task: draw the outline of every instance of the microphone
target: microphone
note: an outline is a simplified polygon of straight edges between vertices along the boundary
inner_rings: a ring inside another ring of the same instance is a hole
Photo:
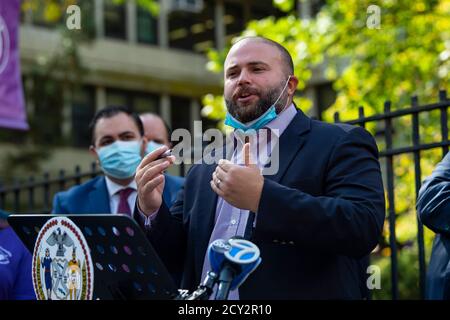
[[[222,268],[225,261],[225,252],[231,250],[231,246],[228,242],[228,241],[221,239],[217,239],[210,244],[208,250],[208,257],[210,262],[211,270],[217,274],[219,274]]]
[[[227,300],[230,290],[236,290],[259,265],[262,261],[259,248],[253,243],[240,237],[233,237],[227,241],[220,239],[214,241],[209,247],[208,255],[210,262],[212,271],[218,275],[218,288],[215,299],[218,300]]]

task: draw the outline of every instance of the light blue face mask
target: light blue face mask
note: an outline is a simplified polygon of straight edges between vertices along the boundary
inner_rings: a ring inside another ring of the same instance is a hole
[[[292,76],[289,76],[284,87],[281,92],[279,96],[266,112],[256,119],[249,122],[245,124],[241,122],[235,118],[228,112],[227,112],[224,124],[228,125],[236,129],[246,132],[250,130],[257,130],[263,128],[267,124],[273,120],[278,116],[276,112],[276,105],[287,87],[289,81]]]
[[[163,146],[163,144],[157,143],[152,140],[147,143],[146,154],[148,154]]]
[[[138,166],[142,158],[141,155],[141,141],[117,141],[107,146],[101,147],[98,151],[101,169],[106,174],[118,179],[124,179],[132,177],[135,173]]]

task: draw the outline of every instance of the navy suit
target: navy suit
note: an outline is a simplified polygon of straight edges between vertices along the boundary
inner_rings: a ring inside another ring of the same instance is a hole
[[[299,111],[280,138],[280,166],[277,174],[265,177],[255,228],[250,239],[261,249],[262,263],[239,289],[241,299],[363,299],[367,294],[366,282],[367,256],[376,245],[381,234],[385,215],[384,194],[376,144],[371,135],[362,128],[342,124],[334,125],[312,120]],[[187,176],[183,192],[179,192],[177,200],[170,211],[164,204],[146,234],[171,272],[183,272],[182,287],[191,290],[199,284],[206,250],[214,224],[217,196],[210,187],[210,179],[217,165],[198,164],[193,166]]]
[[[178,191],[181,189],[184,184],[185,179],[182,177],[174,176],[167,174],[165,174],[165,184],[163,192],[163,199],[169,208],[175,203],[177,196]]]
[[[424,182],[419,192],[417,203],[417,209],[421,222],[436,233],[434,241],[429,265],[427,273],[426,299],[450,299],[450,195],[450,153],[447,153],[443,160],[438,164],[432,174]]]
[[[94,213],[111,213],[110,201],[105,179],[105,176],[99,176],[80,185],[73,187],[66,191],[60,192],[55,195],[53,201],[53,213],[62,214],[74,214],[79,213],[83,214]],[[163,199],[169,207],[173,204],[176,198],[176,194],[180,189],[184,182],[184,178],[172,176],[165,174],[166,180],[163,192]]]

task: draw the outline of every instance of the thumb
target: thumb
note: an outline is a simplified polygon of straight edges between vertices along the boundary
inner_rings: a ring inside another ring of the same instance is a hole
[[[256,162],[251,152],[250,145],[251,144],[247,142],[246,144],[245,142],[243,149],[244,163],[246,167],[256,167]]]

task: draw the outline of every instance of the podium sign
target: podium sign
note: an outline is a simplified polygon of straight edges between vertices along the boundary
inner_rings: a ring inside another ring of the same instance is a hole
[[[33,283],[36,296],[39,300],[91,300],[93,289],[93,266],[89,248],[86,240],[80,229],[69,219],[64,217],[56,217],[47,221],[39,232],[33,253],[32,268]]]
[[[174,299],[178,293],[177,289],[171,277],[141,229],[133,219],[124,215],[102,214],[79,214],[77,215],[11,215],[8,219],[9,223],[33,255],[33,282],[37,298],[44,300],[50,299],[57,300],[119,299],[123,300],[134,299]]]

